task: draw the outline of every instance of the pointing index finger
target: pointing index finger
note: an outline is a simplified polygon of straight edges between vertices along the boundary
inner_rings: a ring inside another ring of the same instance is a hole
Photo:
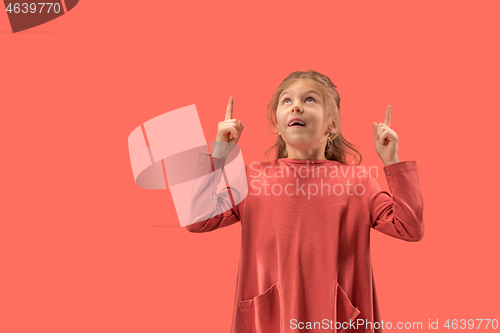
[[[229,100],[226,112],[226,115],[225,120],[229,120],[232,119],[233,105],[233,100],[231,96],[229,99]]]
[[[386,110],[385,118],[384,123],[386,125],[389,127],[390,127],[391,117],[391,105],[389,105]]]

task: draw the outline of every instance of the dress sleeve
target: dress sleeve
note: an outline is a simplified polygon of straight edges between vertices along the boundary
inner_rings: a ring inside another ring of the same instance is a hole
[[[392,195],[383,189],[375,178],[370,177],[368,183],[370,199],[369,198],[371,227],[387,235],[407,241],[418,241],[422,239],[424,234],[423,207],[423,199],[420,190],[418,175],[417,165],[416,161],[404,161],[385,166],[384,170]]]
[[[226,158],[220,157],[213,157],[208,154],[203,153],[199,154],[197,169],[193,183],[191,198],[188,211],[186,216],[189,223],[186,227],[188,231],[195,233],[209,232],[241,221],[241,217],[244,200],[241,200],[241,196],[237,189],[242,189],[241,185],[231,188],[227,186],[217,193],[217,188],[222,176]],[[234,202],[239,202],[235,206]]]

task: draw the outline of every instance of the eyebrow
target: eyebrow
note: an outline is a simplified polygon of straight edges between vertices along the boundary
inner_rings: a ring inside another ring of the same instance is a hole
[[[314,93],[319,96],[321,96],[316,90],[312,89],[309,90],[304,93],[305,94]],[[283,91],[280,97],[280,100],[285,94],[289,94],[288,91],[285,91],[284,93]]]

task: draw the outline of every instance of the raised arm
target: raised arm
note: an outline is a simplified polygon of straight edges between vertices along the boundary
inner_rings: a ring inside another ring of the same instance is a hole
[[[371,227],[385,234],[408,241],[420,241],[424,234],[423,209],[423,199],[420,191],[416,161],[408,161],[400,162],[398,156],[399,137],[391,127],[391,104],[386,108],[384,123],[373,122],[375,149],[385,166],[384,170],[392,195],[382,189],[376,179],[370,177],[368,182],[370,201]]]
[[[230,97],[226,108],[225,119],[218,124],[216,143],[212,156],[203,153],[199,155],[197,172],[194,178],[190,207],[186,216],[189,224],[185,227],[191,232],[206,232],[210,231],[233,224],[241,220],[241,211],[246,193],[242,193],[246,188],[246,170],[240,170],[238,177],[234,180],[236,184],[231,184],[232,188],[227,187],[223,189],[217,194],[217,187],[221,180],[226,159],[229,153],[234,147],[240,139],[243,129],[241,121],[233,118],[233,98]]]

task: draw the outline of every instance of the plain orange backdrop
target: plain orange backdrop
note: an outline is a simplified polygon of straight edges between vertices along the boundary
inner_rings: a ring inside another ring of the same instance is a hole
[[[192,234],[180,226],[169,190],[144,190],[134,183],[126,141],[131,131],[153,117],[184,106],[196,104],[207,142],[214,141],[218,122],[224,119],[228,98],[234,97],[234,116],[246,126],[240,144],[246,164],[263,160],[264,151],[274,143],[264,112],[274,90],[292,71],[313,69],[329,76],[340,92],[344,137],[361,148],[364,164],[380,167],[379,183],[388,190],[382,164],[374,149],[372,121],[383,122],[386,106],[392,105],[392,128],[399,134],[399,160],[417,160],[424,205],[425,235],[421,242],[409,243],[372,231],[371,248],[375,280],[383,321],[421,321],[426,329],[429,321],[438,319],[441,331],[446,319],[500,319],[498,255],[500,251],[498,153],[500,50],[498,43],[498,1],[383,1],[133,2],[83,0],[69,13],[42,26],[12,35],[5,11],[0,13],[0,79],[2,200],[0,242],[0,332],[149,332],[226,332],[230,330],[240,248],[241,225],[237,224],[206,234]],[[189,124],[179,124],[189,136]]]

